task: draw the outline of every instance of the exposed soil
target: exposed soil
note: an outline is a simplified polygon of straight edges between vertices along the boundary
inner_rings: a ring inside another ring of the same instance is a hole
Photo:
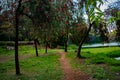
[[[0,56],[0,63],[3,63],[10,60],[14,59],[13,56]]]
[[[10,60],[14,60],[14,56],[0,56],[0,63],[3,63]],[[19,58],[19,60],[22,60],[27,58],[34,57],[36,55],[28,54],[23,54],[25,55],[20,55]]]
[[[64,52],[59,52],[61,56],[60,61],[64,74],[64,76],[63,80],[93,80],[86,74],[85,74],[79,70],[74,70],[71,66],[68,59],[66,57],[66,53]]]

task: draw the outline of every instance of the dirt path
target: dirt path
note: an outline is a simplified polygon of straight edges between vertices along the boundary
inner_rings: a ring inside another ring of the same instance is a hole
[[[77,70],[72,69],[71,65],[70,65],[69,61],[66,57],[66,53],[64,52],[59,52],[61,56],[60,61],[64,74],[64,76],[63,80],[93,80],[89,78],[88,75],[85,74]]]

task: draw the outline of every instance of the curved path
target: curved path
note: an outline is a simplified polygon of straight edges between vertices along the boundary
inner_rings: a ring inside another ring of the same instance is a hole
[[[93,80],[89,78],[88,75],[87,75],[83,73],[78,70],[76,70],[72,69],[71,65],[70,65],[69,61],[66,57],[66,53],[64,52],[59,52],[61,56],[60,61],[64,74],[64,76],[63,80]]]

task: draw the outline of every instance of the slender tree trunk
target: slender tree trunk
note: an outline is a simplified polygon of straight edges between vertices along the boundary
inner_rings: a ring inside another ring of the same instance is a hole
[[[47,45],[48,45],[47,38],[47,29],[45,32],[45,52],[47,55],[47,48],[48,50]]]
[[[67,41],[65,41],[65,52],[67,52]]]
[[[15,61],[16,73],[17,75],[20,74],[19,62],[18,55],[18,34],[19,36],[18,32],[19,34],[18,29],[18,23],[19,21],[17,17],[16,18],[16,26],[15,31],[16,29],[15,36]]]
[[[68,44],[67,45],[68,41],[68,25],[67,28],[67,32],[66,30],[67,33],[65,43],[65,52],[67,52]]]
[[[45,52],[47,55],[47,40],[45,43]]]
[[[21,3],[22,0],[19,0],[18,6],[16,10],[15,17],[15,62],[16,74],[19,75],[20,73],[19,61],[18,56],[18,41],[19,29],[18,31],[19,27],[18,29],[19,25],[19,17],[20,13]]]
[[[77,58],[81,58],[82,56],[81,57],[81,52],[82,43],[80,43],[81,45],[79,45],[77,53]]]
[[[77,53],[77,58],[82,58],[81,53],[82,44],[83,44],[89,34],[90,31],[93,24],[94,23],[90,24],[88,29],[86,33],[85,32],[85,36],[84,36],[79,44],[78,50]]]
[[[36,52],[36,56],[38,56],[38,52],[37,43],[37,39],[35,39],[34,42]]]

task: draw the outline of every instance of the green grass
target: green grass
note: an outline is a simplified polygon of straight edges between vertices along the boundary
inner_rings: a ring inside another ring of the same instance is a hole
[[[0,46],[0,56],[1,56],[5,55],[3,56],[9,55],[13,55],[14,50],[7,50],[6,46]]]
[[[30,54],[35,54],[36,52],[35,51],[35,47],[31,45],[27,46],[19,46],[19,52],[18,50],[19,55]],[[9,50],[5,47],[7,46],[0,46],[0,56],[14,56],[14,50]],[[45,53],[45,49],[44,49],[40,47],[38,47],[38,53],[40,54],[44,54]],[[52,50],[54,49],[48,49],[48,53],[58,51],[57,49]],[[59,48],[59,50],[60,50],[60,49]]]
[[[118,57],[120,57],[120,47],[106,47],[104,48],[94,48],[82,49],[82,56],[86,58],[85,59],[75,59],[76,55],[75,51],[74,50],[70,50],[68,54],[67,55],[67,56],[70,60],[71,62],[71,66],[72,64],[73,68],[77,68],[90,75],[96,80],[108,80],[106,79],[113,80],[118,80],[120,79],[119,75],[120,77],[120,60],[116,60],[113,58]],[[84,60],[84,64],[82,61]]]
[[[27,59],[21,60],[20,63],[21,75],[17,76],[15,74],[15,67],[14,67],[15,65],[13,60],[11,61],[10,61],[3,63],[0,64],[0,80],[61,80],[63,74],[60,66],[59,60],[59,56],[56,54],[52,52],[48,53],[47,55],[43,55],[38,57],[35,57]]]
[[[109,53],[115,51],[119,51],[120,49],[120,47],[106,47],[102,48],[94,48],[82,49],[82,52],[87,52],[96,54],[101,53]]]
[[[21,75],[17,76],[15,74],[15,64],[14,60],[10,60],[3,63],[0,63],[0,80],[61,80],[63,76],[62,70],[60,66],[59,59],[59,55],[55,54],[59,51],[61,51],[61,49],[48,49],[48,54],[45,54],[45,50],[41,48],[40,47],[38,51],[39,53],[39,57],[36,57],[34,56],[30,58],[25,58],[27,59],[20,60],[20,63]],[[71,66],[72,64],[73,68],[75,68],[79,69],[93,77],[96,80],[120,80],[120,61],[113,59],[116,57],[120,57],[120,47],[112,47],[98,48],[94,48],[82,49],[82,56],[86,58],[84,59],[76,59],[76,54],[75,49],[76,51],[77,47],[76,45],[70,45],[68,48],[69,53],[68,51],[67,57],[70,59]],[[19,46],[19,55],[24,55],[26,54],[35,55],[35,50],[34,46]],[[14,56],[14,50],[7,50],[5,46],[0,46],[0,57],[4,56],[5,57],[10,56]],[[40,55],[41,54],[43,55]],[[82,62],[83,61],[85,62]]]
[[[59,59],[60,56],[57,54],[56,53],[61,50],[53,49],[55,50],[49,49],[48,50],[48,54],[45,54],[45,49],[41,48],[38,49],[39,57],[35,57],[34,54],[35,56],[35,50],[34,46],[19,46],[19,55],[25,56],[23,55],[28,54],[33,55],[33,57],[27,58],[25,59],[24,57],[21,61],[20,59],[20,63],[21,75],[17,76],[16,74],[15,76],[15,64],[14,59],[12,59],[8,61],[6,61],[2,63],[0,63],[0,80],[61,80],[61,79],[63,76],[62,70],[60,66]],[[6,46],[0,46],[0,57],[3,57],[14,56],[14,50],[8,50],[7,51]]]
[[[68,46],[68,50],[73,50],[74,49],[75,50],[79,47],[77,45],[73,44],[69,45]]]

